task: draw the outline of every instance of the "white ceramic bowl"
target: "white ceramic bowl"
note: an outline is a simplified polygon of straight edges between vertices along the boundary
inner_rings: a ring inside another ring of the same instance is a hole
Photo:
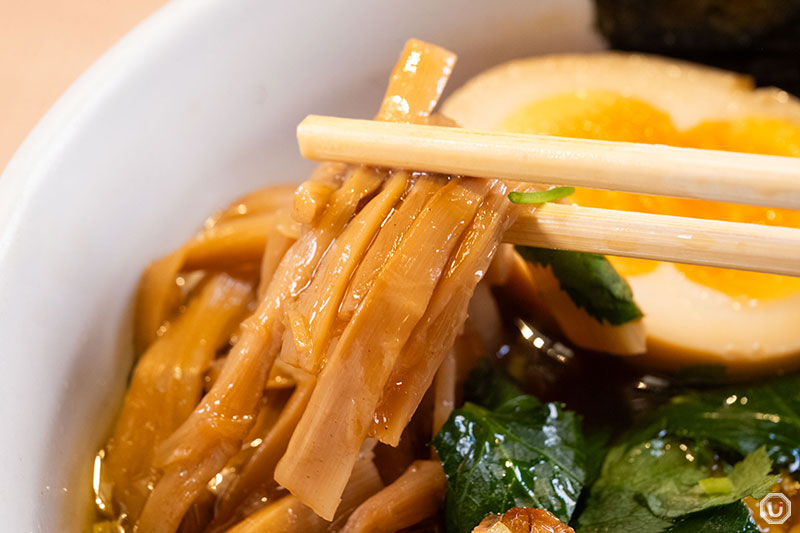
[[[90,497],[91,457],[103,440],[123,392],[131,363],[130,336],[131,300],[142,267],[189,236],[209,212],[243,192],[268,183],[301,179],[310,166],[297,155],[294,126],[309,112],[368,118],[376,109],[390,70],[406,39],[413,36],[432,41],[459,52],[460,58],[451,87],[494,63],[516,57],[558,51],[581,51],[601,48],[601,40],[593,33],[589,0],[506,0],[489,3],[458,0],[408,0],[396,3],[343,0],[279,2],[272,0],[179,0],[167,5],[128,35],[75,83],[25,141],[0,179],[0,418],[3,427],[0,442],[0,529],[7,532],[76,531],[86,528]]]

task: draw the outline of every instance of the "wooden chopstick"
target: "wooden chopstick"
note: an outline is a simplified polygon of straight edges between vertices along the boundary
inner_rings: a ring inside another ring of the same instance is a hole
[[[578,186],[773,207],[800,208],[800,158],[779,157],[673,147],[514,134],[477,132],[453,128],[311,116],[299,124],[297,132],[301,153],[308,159],[354,163],[549,184]],[[517,244],[730,268],[795,276],[800,276],[800,229],[591,208],[560,204],[545,204],[523,214],[505,235],[504,241]]]
[[[704,265],[795,276],[800,276],[800,229],[641,213],[583,207],[553,203],[543,205],[521,216],[504,236],[504,240],[515,244],[598,253],[674,262]]]
[[[467,130],[455,128],[327,117],[310,115],[296,129],[302,156],[312,160],[346,162],[530,182],[566,185],[782,208],[800,209],[800,158],[760,155],[641,144]]]

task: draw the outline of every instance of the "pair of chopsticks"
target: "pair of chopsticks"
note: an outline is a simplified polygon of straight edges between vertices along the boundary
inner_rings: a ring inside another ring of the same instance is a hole
[[[770,156],[663,146],[517,134],[473,131],[455,128],[312,116],[302,121],[296,130],[301,154],[311,160],[344,162],[470,176],[583,187],[780,208],[800,209],[800,158]],[[517,244],[800,276],[800,229],[592,208],[561,204],[545,204],[520,217],[506,234],[505,241]]]

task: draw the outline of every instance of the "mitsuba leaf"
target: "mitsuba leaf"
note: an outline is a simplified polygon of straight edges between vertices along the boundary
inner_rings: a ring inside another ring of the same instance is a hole
[[[629,285],[616,271],[604,256],[598,254],[519,246],[516,248],[523,258],[532,263],[549,267],[559,282],[562,290],[566,292],[576,306],[582,308],[591,316],[600,322],[607,322],[613,325],[620,325],[642,317],[642,313],[633,300],[633,295]]]
[[[586,508],[579,518],[579,532],[607,532],[644,531],[653,533],[698,525],[704,520],[719,520],[711,510],[729,506],[747,496],[762,497],[777,478],[769,475],[771,462],[763,448],[758,450],[733,467],[728,474],[733,489],[728,493],[707,495],[698,484],[709,477],[714,460],[713,450],[705,444],[686,443],[676,439],[665,438],[651,440],[636,446],[620,445],[609,452],[600,477],[592,488]],[[732,533],[748,529],[726,529]]]
[[[732,503],[748,496],[759,499],[768,493],[771,486],[778,481],[778,477],[769,475],[772,468],[772,463],[762,446],[734,466],[726,477],[730,480],[731,491],[727,493],[707,495],[698,483],[703,479],[703,471],[687,465],[686,472],[692,471],[687,475],[673,476],[652,487],[644,496],[650,510],[657,516],[672,518],[679,517],[713,507]]]
[[[578,417],[555,402],[544,404],[530,396],[522,394],[507,399],[493,410],[469,403],[454,412],[433,441],[448,480],[448,491],[445,504],[447,531],[452,532],[469,532],[489,513],[503,513],[511,507],[532,507],[546,509],[566,523],[571,518],[586,478],[584,444]]]
[[[599,479],[592,488],[584,511],[579,518],[580,531],[676,531],[743,532],[756,531],[740,500],[743,496],[762,497],[777,479],[769,473],[778,469],[796,470],[800,464],[800,377],[789,377],[755,385],[726,387],[689,393],[673,398],[630,433],[625,441],[609,452]],[[725,470],[726,483],[710,483],[709,459],[716,451],[728,456],[742,456],[743,460]],[[729,487],[729,490],[707,491],[704,486]]]
[[[654,440],[632,447],[622,445],[612,448],[607,455],[599,478],[592,487],[586,508],[580,516],[578,522],[580,532],[613,532],[634,531],[646,533],[660,532],[672,525],[670,520],[656,516],[642,501],[641,495],[674,476],[684,483],[691,483],[706,477],[705,473],[696,474],[693,468],[687,466],[687,460],[677,442]]]

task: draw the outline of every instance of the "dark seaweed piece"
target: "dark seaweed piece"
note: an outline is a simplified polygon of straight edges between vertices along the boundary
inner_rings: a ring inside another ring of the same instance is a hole
[[[689,60],[751,75],[759,85],[774,85],[800,96],[800,29],[800,0],[652,0],[645,2],[638,0],[596,0],[597,12],[597,26],[613,48],[629,51],[647,52]]]

